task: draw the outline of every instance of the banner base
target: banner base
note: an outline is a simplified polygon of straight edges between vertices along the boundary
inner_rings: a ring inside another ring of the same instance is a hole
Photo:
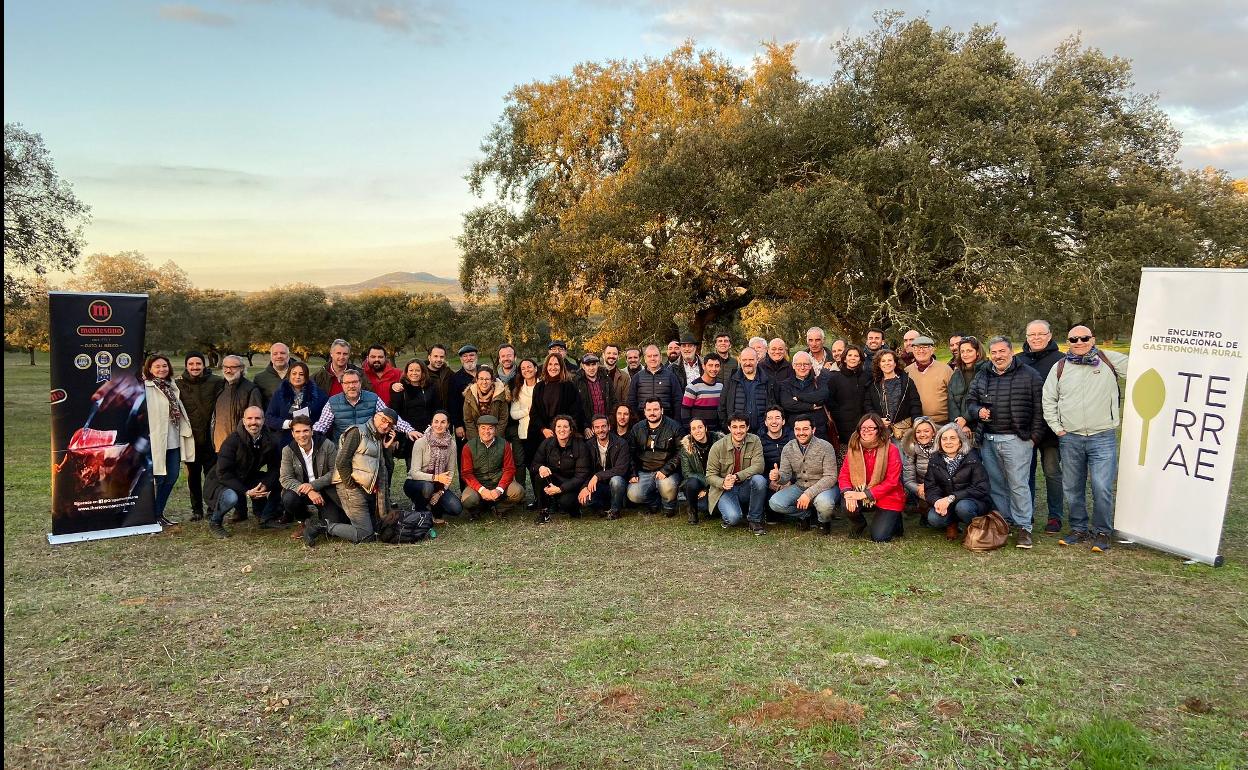
[[[142,525],[59,535],[49,533],[47,537],[50,545],[56,545],[128,536],[133,535],[159,533],[163,531],[161,525],[153,523],[148,525]]]
[[[1185,558],[1190,563],[1203,563],[1215,567],[1223,566],[1223,557],[1217,554],[1213,555],[1199,554],[1175,548],[1175,547],[1135,535],[1119,531],[1115,533],[1120,542],[1139,544],[1160,551],[1177,555]],[[1120,538],[1130,538],[1125,540]]]

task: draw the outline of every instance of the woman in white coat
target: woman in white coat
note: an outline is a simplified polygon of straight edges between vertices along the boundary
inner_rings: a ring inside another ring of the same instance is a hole
[[[144,365],[144,378],[155,488],[155,510],[158,523],[166,527],[177,525],[164,515],[167,502],[178,478],[181,462],[195,462],[195,439],[179,390],[173,379],[171,361],[161,353],[149,356]]]

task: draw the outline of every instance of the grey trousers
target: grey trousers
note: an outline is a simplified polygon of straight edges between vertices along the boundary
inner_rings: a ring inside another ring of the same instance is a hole
[[[350,522],[349,524],[335,523],[328,525],[328,535],[357,543],[374,539],[373,512],[376,506],[376,499],[374,495],[366,493],[361,487],[355,484],[340,483],[336,485],[342,508]]]

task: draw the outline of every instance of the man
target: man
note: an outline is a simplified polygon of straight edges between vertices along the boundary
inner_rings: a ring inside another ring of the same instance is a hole
[[[1059,439],[1046,421],[1044,435],[1032,458],[1029,483],[1034,507],[1036,492],[1035,478],[1038,457],[1045,477],[1048,515],[1044,532],[1048,534],[1059,534],[1062,527],[1064,501],[1063,482]],[[1051,370],[1064,357],[1053,338],[1049,322],[1038,318],[1026,326],[1026,342],[1018,356],[1022,362],[1036,370],[1045,382]]]
[[[902,347],[898,357],[903,367],[908,366],[914,362],[915,358],[913,350],[914,341],[921,335],[917,330],[911,329],[904,333],[903,338]]]
[[[591,422],[592,437],[585,443],[589,451],[591,476],[588,481],[578,494],[578,501],[581,506],[589,506],[600,511],[605,507],[607,520],[618,520],[623,506],[628,480],[631,474],[631,460],[628,442],[614,434],[607,415],[595,414]]]
[[[359,371],[353,369],[345,372],[341,380],[342,392],[330,398],[314,426],[314,432],[326,435],[332,439],[340,439],[349,428],[366,423],[376,414],[388,408],[381,401],[377,394],[362,388],[362,376]],[[412,440],[419,438],[421,434],[396,414],[395,420],[398,428]]]
[[[871,372],[875,354],[881,350],[888,348],[884,344],[884,334],[882,330],[877,328],[872,328],[867,331],[865,339],[865,347],[863,353],[863,366],[866,371]]]
[[[714,350],[708,357],[714,356],[720,363],[719,381],[725,384],[738,365],[736,359],[732,356],[731,351],[732,344],[731,337],[726,331],[719,331],[714,338]]]
[[[317,519],[306,522],[303,535],[305,544],[311,547],[321,534],[359,544],[374,539],[378,523],[390,512],[387,494],[391,464],[387,458],[398,442],[394,429],[398,414],[388,407],[383,407],[364,423],[352,426],[342,435],[336,455],[333,480],[348,523],[331,523]]]
[[[288,521],[300,521],[299,529],[291,539],[300,539],[305,526],[303,522],[310,517],[308,506],[316,506],[318,517],[331,521],[341,519],[341,509],[333,483],[333,478],[337,449],[335,443],[313,432],[311,419],[305,415],[297,415],[291,419],[292,442],[281,451],[279,476],[282,508]]]
[[[736,414],[729,418],[729,432],[711,447],[706,460],[706,476],[708,484],[708,512],[719,511],[724,529],[734,526],[745,518],[750,532],[758,536],[765,535],[764,514],[767,492],[767,479],[764,473],[763,449],[759,437],[748,432],[748,422],[744,415]]]
[[[1120,418],[1118,406],[1120,394],[1118,379],[1127,377],[1128,356],[1097,348],[1093,330],[1080,324],[1068,332],[1069,351],[1049,372],[1043,387],[1044,418],[1059,438],[1065,500],[1069,503],[1070,533],[1059,542],[1063,545],[1077,545],[1089,539],[1085,486],[1090,475],[1093,495],[1092,539],[1094,552],[1107,552],[1114,527],[1114,487],[1118,458],[1116,431]]]
[[[657,513],[661,504],[665,517],[675,516],[680,476],[678,472],[680,426],[674,419],[664,416],[663,402],[656,398],[647,398],[643,404],[643,419],[634,426],[630,434],[630,446],[633,472],[627,492],[628,499],[635,504],[646,504],[650,513]],[[648,364],[652,348],[657,359],[658,348],[650,345],[646,352]]]
[[[499,346],[495,357],[496,365],[495,374],[496,380],[505,387],[518,375],[518,368],[515,362],[515,349],[510,343],[505,343]]]
[[[771,470],[778,469],[784,447],[795,438],[794,430],[786,425],[785,416],[780,407],[772,405],[766,409],[764,426],[758,432],[764,451],[765,467],[769,476]],[[778,484],[773,486],[773,491],[780,489]]]
[[[638,348],[628,348],[625,352],[626,368],[625,370],[630,379],[643,368],[642,363],[642,351]]]
[[[781,382],[792,377],[794,372],[793,368],[788,358],[787,344],[783,339],[776,337],[769,342],[767,348],[767,355],[760,365],[763,370],[778,387]]]
[[[827,368],[834,371],[839,371],[847,345],[847,341],[842,338],[838,338],[830,345],[831,357],[832,360]]]
[[[479,366],[476,370],[474,383],[468,386],[461,395],[463,404],[462,419],[466,436],[470,437],[478,434],[478,430],[481,417],[488,414],[496,418],[496,433],[506,433],[506,427],[510,414],[510,401],[507,389],[496,381],[493,370],[487,366]]]
[[[567,344],[564,340],[558,339],[554,339],[549,342],[547,350],[549,352],[557,353],[566,363],[568,351]],[[570,369],[574,367],[565,366],[565,368]]]
[[[342,339],[337,339],[330,345],[329,359],[323,368],[313,375],[313,382],[324,391],[327,395],[332,396],[342,392],[341,378],[348,371],[357,371],[361,377],[362,387],[368,389],[367,382],[363,380],[364,373],[362,369],[350,363],[351,345]]]
[[[225,380],[212,372],[206,365],[206,357],[201,353],[193,350],[185,356],[185,370],[176,382],[195,440],[195,460],[184,463],[187,471],[187,484],[192,506],[192,521],[202,520],[204,516],[204,505],[202,487],[203,479],[215,465],[215,447],[212,424],[217,398],[225,386]]]
[[[920,395],[923,414],[932,420],[937,427],[948,422],[948,388],[954,372],[948,364],[936,360],[934,356],[935,341],[927,336],[917,336],[909,341],[913,361],[904,369]]]
[[[955,333],[949,337],[948,344],[951,357],[949,363],[951,367],[956,368],[960,365],[959,349],[961,341],[966,335],[959,333]]]
[[[763,426],[766,410],[776,402],[775,392],[767,375],[757,368],[757,355],[752,348],[745,347],[738,356],[738,366],[727,380],[721,397],[718,417],[720,425],[724,425],[731,414],[742,414],[746,416],[751,431],[758,432]]]
[[[644,354],[645,367],[631,378],[628,400],[631,410],[638,415],[642,414],[646,400],[658,399],[664,414],[676,414],[683,391],[670,367],[661,364],[661,356],[658,346],[653,344],[646,347]]]
[[[831,372],[834,362],[825,346],[825,332],[819,327],[812,327],[806,331],[807,351],[812,360],[813,370],[817,378],[826,370]]]
[[[702,375],[702,363],[698,355],[698,342],[691,334],[684,334],[680,341],[680,358],[670,366],[679,384],[681,394],[689,383],[698,380]]]
[[[478,508],[491,511],[505,500],[515,504],[523,499],[524,489],[515,481],[516,469],[511,447],[509,442],[497,439],[498,420],[491,415],[484,415],[478,421],[478,436],[466,440],[460,455],[459,470],[465,487],[462,497],[462,507],[471,512]]]
[[[684,390],[680,410],[682,430],[687,433],[691,420],[702,419],[709,433],[722,431],[720,419],[721,400],[724,388],[719,378],[720,368],[720,360],[713,356],[708,356],[700,377],[689,382]]]
[[[618,363],[620,355],[620,349],[613,343],[608,343],[603,350],[602,361],[603,369],[608,378],[614,398],[614,404],[627,403],[628,391],[631,374],[618,368]],[[592,412],[586,412],[587,415],[592,415]]]
[[[427,375],[430,385],[435,387],[439,400],[439,405],[445,405],[449,378],[452,372],[446,362],[446,347],[438,342],[429,347],[427,355]]]
[[[255,385],[261,390],[263,397],[263,402],[262,406],[266,407],[281,384],[287,377],[289,369],[290,357],[289,347],[285,343],[275,342],[270,346],[269,355],[270,361],[268,366],[253,379]]]
[[[574,382],[580,399],[582,415],[613,414],[616,403],[615,393],[607,376],[601,373],[599,357],[591,353],[581,359],[581,369],[577,372]],[[590,426],[586,425],[584,431],[584,438],[589,438],[592,432]]]
[[[817,435],[826,438],[828,434],[828,423],[826,407],[829,396],[828,383],[815,377],[812,360],[809,353],[803,351],[795,354],[792,362],[793,376],[778,383],[776,391],[778,403],[784,411],[788,425],[793,428],[797,419],[806,417],[811,420]]]
[[[669,366],[676,363],[680,358],[680,341],[677,339],[672,339],[667,344],[667,363]]]
[[[364,369],[368,389],[377,394],[379,398],[385,406],[390,406],[390,400],[393,395],[392,386],[402,378],[402,372],[390,363],[385,348],[374,343],[367,348]]]
[[[782,451],[779,467],[769,470],[769,482],[780,489],[770,498],[769,505],[772,511],[790,518],[797,518],[802,531],[810,529],[810,512],[813,507],[824,535],[829,534],[833,515],[840,500],[836,452],[830,443],[815,436],[813,422],[807,417],[800,417],[794,422],[793,429],[795,438],[787,444]]]
[[[581,490],[589,480],[591,473],[591,463],[589,449],[585,441],[573,433],[572,419],[566,415],[559,415],[553,422],[554,437],[545,439],[540,446],[531,465],[534,475],[538,478],[540,507],[536,523],[544,524],[549,522],[556,509],[574,518],[579,518],[581,514],[579,496]]]
[[[263,394],[245,375],[245,365],[243,359],[236,355],[227,355],[222,360],[222,368],[225,385],[216,398],[213,411],[213,440],[214,450],[218,452],[226,439],[234,433],[247,408],[251,406],[263,408]]]
[[[761,337],[755,336],[748,341],[747,346],[755,351],[760,368],[767,357],[768,349],[768,345],[767,340]]]
[[[476,378],[477,361],[479,353],[477,348],[471,344],[465,344],[457,351],[462,366],[448,377],[446,387],[447,395],[446,402],[450,418],[455,429],[456,437],[461,441],[465,439],[464,414],[464,390],[473,384]]]
[[[977,374],[971,384],[967,402],[968,410],[983,429],[982,459],[991,484],[992,498],[999,512],[1017,528],[1016,548],[1031,549],[1033,508],[1027,480],[1034,448],[1043,436],[1042,380],[1034,370],[1015,359],[1011,341],[1001,335],[989,340],[989,357],[992,365]]]
[[[219,447],[216,466],[209,472],[204,486],[206,500],[211,511],[210,532],[216,537],[224,539],[232,535],[224,526],[224,514],[231,509],[238,510],[250,498],[257,509],[263,505],[261,527],[272,527],[270,521],[280,503],[278,478],[279,474],[279,456],[277,441],[264,427],[264,413],[260,406],[254,404],[247,407],[235,429]]]

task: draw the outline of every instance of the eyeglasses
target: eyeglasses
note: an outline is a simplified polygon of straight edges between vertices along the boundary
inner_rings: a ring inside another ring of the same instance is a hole
[[[872,425],[863,425],[859,430],[860,433],[871,432],[878,432],[878,428]]]
[[[1087,336],[1072,336],[1068,337],[1068,343],[1082,343],[1091,341],[1093,338],[1093,336],[1089,335]]]
[[[223,369],[228,371],[241,370],[243,366],[224,366]]]

